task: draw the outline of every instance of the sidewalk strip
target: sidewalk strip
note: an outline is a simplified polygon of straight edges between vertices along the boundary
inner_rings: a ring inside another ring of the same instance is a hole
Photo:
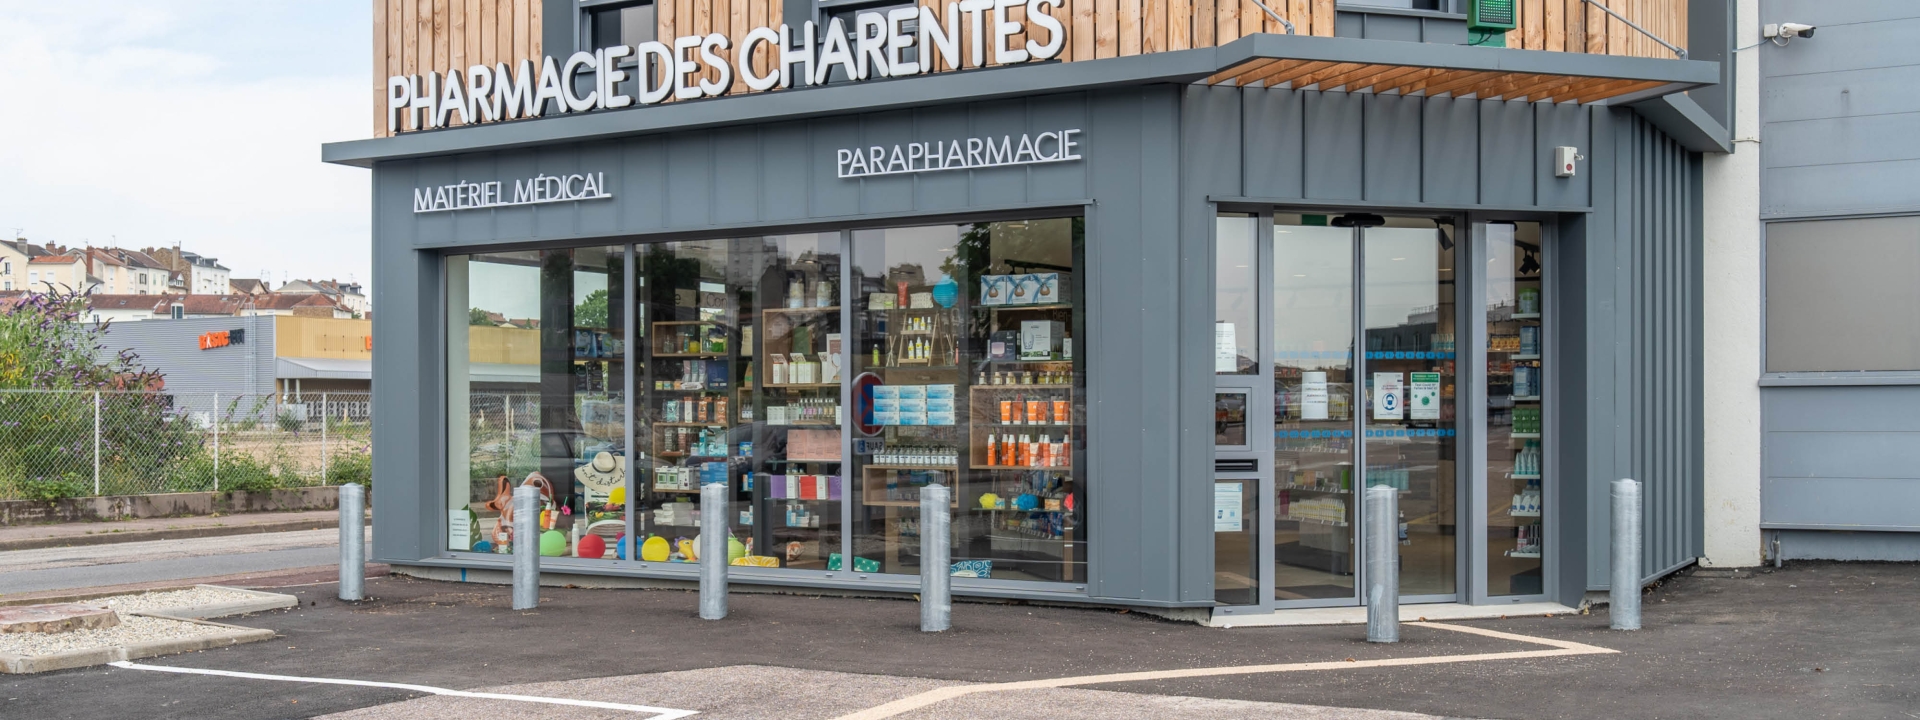
[[[187,674],[318,684],[346,685],[404,690],[444,696],[514,701],[656,714],[651,720],[676,720],[698,714],[694,711],[596,701],[495,693],[463,691],[422,685],[330,678],[277,675],[231,671],[151,665],[122,661],[108,664],[118,668]]]
[[[1529,636],[1471,627],[1431,622],[1409,622],[1404,625],[1453,631],[1550,647],[1554,649],[1350,661],[1331,661],[1129,672],[988,684],[963,685],[940,688],[842,716],[834,720],[880,720],[969,694],[1069,687],[1085,685],[1218,676],[1363,668],[1396,667],[1597,654],[1614,654],[1620,651],[1575,642]]]

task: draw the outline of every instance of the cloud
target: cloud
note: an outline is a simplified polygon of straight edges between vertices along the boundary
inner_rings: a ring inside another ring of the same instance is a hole
[[[361,4],[320,3],[330,14],[316,23],[311,9],[291,3],[166,2],[33,3],[24,0],[0,6],[0,96],[13,100],[0,119],[0,234],[21,226],[34,241],[138,247],[178,244],[221,260],[238,276],[311,277],[369,278],[370,178],[365,170],[320,164],[319,147],[322,142],[367,137],[373,124],[369,21]]]

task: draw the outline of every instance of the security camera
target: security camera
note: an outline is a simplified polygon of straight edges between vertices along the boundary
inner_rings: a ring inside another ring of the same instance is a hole
[[[1787,40],[1796,37],[1810,38],[1815,34],[1816,26],[1798,23],[1781,23],[1779,24],[1766,24],[1763,29],[1763,37],[1770,38],[1777,44],[1784,45]]]

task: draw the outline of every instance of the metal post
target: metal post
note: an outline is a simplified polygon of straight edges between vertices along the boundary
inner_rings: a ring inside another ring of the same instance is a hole
[[[101,458],[101,406],[102,400],[100,391],[96,390],[94,394],[93,421],[93,437],[94,441],[93,456],[93,495],[97,496],[101,495],[101,478],[100,474]]]
[[[327,397],[328,393],[322,392],[320,413],[322,417],[321,473],[320,475],[322,484],[328,479],[328,429],[329,423]]]
[[[339,569],[339,599],[349,601],[357,601],[364,598],[364,564],[365,560],[364,527],[365,489],[358,484],[348,483],[340,486],[338,495],[339,517],[338,527],[341,558]]]
[[[1396,643],[1399,639],[1398,601],[1399,593],[1399,515],[1397,507],[1398,491],[1389,485],[1366,488],[1364,513],[1365,570],[1367,574],[1367,640],[1376,643]]]
[[[728,538],[730,534],[730,525],[727,520],[727,494],[729,483],[705,483],[701,488],[700,531],[698,548],[700,571],[699,585],[700,593],[700,618],[707,620],[722,620],[728,615]]]
[[[1610,627],[1615,630],[1636,630],[1641,628],[1641,570],[1642,524],[1641,487],[1638,481],[1622,478],[1611,483],[1611,550]]]
[[[513,576],[512,610],[536,609],[538,603],[540,543],[538,518],[540,511],[540,489],[534,486],[522,485],[513,490],[514,514],[512,530]]]
[[[921,594],[920,601],[921,631],[926,632],[939,632],[951,629],[951,581],[949,488],[939,484],[929,484],[921,492],[920,502],[921,518]]]
[[[212,397],[212,412],[211,412],[213,436],[213,492],[219,492],[220,443],[220,412],[219,392],[213,392]]]

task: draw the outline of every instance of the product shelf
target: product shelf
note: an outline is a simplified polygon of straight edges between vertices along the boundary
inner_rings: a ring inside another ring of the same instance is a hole
[[[1072,471],[1072,465],[1054,466],[1017,466],[973,464],[969,469],[980,470],[1023,471]]]

